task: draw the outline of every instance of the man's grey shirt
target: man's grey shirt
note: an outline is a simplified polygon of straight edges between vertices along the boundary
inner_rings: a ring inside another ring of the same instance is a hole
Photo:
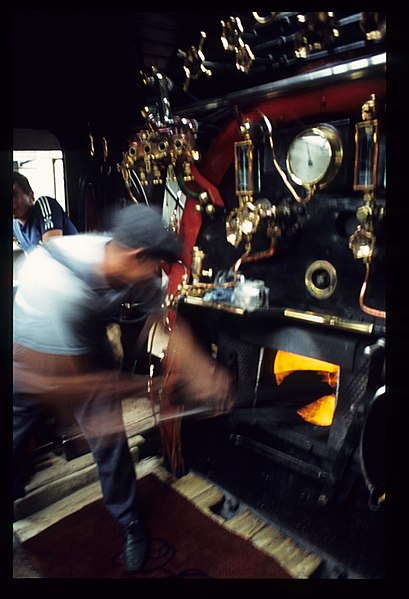
[[[138,313],[149,314],[158,312],[165,295],[165,290],[160,277],[151,282],[136,286],[123,286],[113,289],[108,286],[107,282],[98,272],[97,266],[102,262],[106,245],[111,239],[109,235],[93,234],[82,234],[74,236],[64,236],[51,240],[34,250],[26,259],[19,274],[19,286],[15,297],[13,311],[13,337],[15,343],[39,352],[63,355],[81,355],[97,350],[105,337],[107,323],[118,321],[121,304],[129,303],[138,309]]]

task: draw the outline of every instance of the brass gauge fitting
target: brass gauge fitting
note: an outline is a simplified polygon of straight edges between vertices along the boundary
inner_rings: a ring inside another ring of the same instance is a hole
[[[358,221],[363,222],[364,222],[371,218],[372,214],[372,207],[369,205],[363,205],[359,207],[358,208],[356,212],[356,217]]]
[[[365,228],[360,225],[359,224],[356,230],[350,237],[349,240],[349,247],[353,254],[356,259],[362,259],[366,261],[370,260],[372,256],[375,239],[373,232]]]
[[[305,285],[309,293],[314,297],[321,300],[328,299],[334,293],[337,283],[337,273],[335,267],[330,262],[323,260],[317,260],[308,267],[305,274]]]
[[[360,20],[360,27],[365,36],[368,41],[377,41],[381,40],[385,37],[386,31],[386,18],[385,13],[381,12],[362,12]]]
[[[202,266],[203,260],[205,256],[204,251],[199,248],[198,246],[194,246],[192,252],[193,255],[192,258],[191,273],[192,271],[193,285],[199,282],[202,270]]]
[[[336,26],[335,17],[333,12],[310,12],[298,15],[297,19],[300,26],[300,30],[295,39],[295,56],[298,58],[307,58],[312,52],[328,49],[339,36],[339,31]]]

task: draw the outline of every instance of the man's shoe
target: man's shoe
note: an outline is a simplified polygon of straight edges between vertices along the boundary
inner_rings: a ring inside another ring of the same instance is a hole
[[[122,565],[125,570],[131,572],[136,572],[141,569],[146,559],[148,544],[147,537],[143,526],[140,520],[134,520],[124,527],[122,533]]]

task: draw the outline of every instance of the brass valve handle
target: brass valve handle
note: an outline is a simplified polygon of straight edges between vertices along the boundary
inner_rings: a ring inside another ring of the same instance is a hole
[[[184,59],[183,69],[186,77],[183,86],[183,91],[187,91],[191,79],[196,80],[203,75],[209,77],[212,75],[212,71],[205,66],[205,57],[202,50],[206,36],[205,32],[201,31],[198,48],[192,46],[185,52],[179,49],[177,53],[177,56]]]
[[[231,16],[227,21],[221,21],[222,29],[222,34],[221,39],[223,47],[226,50],[234,52],[236,60],[236,68],[246,74],[248,73],[255,59],[255,57],[249,45],[244,42],[243,39],[244,30],[240,18]]]

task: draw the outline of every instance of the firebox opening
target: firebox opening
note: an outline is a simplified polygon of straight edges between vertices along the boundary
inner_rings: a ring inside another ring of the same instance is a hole
[[[274,397],[274,404],[282,406],[284,413],[289,414],[292,410],[293,415],[297,414],[302,420],[318,426],[326,427],[332,425],[337,399],[338,385],[341,366],[317,359],[283,351],[264,348],[258,387],[258,405],[265,403],[265,397]]]

